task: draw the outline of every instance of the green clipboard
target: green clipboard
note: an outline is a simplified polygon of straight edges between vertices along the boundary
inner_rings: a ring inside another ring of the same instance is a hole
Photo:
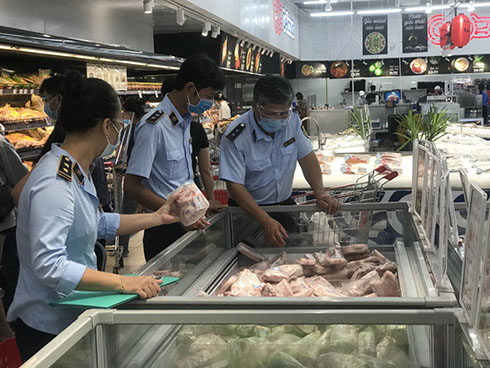
[[[120,294],[115,292],[95,291],[76,291],[76,292],[64,298],[51,302],[50,305],[55,306],[62,306],[67,307],[67,306],[91,308],[113,308],[129,301],[137,298],[138,294]],[[162,277],[163,283],[162,281],[161,288],[176,282],[180,279],[176,277]]]

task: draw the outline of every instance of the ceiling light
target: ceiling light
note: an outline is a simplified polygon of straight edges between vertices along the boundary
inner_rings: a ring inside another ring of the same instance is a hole
[[[474,3],[474,7],[490,7],[490,2],[476,2],[478,3]]]
[[[52,37],[51,36],[47,34],[43,34],[43,37],[48,38]]]
[[[211,25],[210,21],[206,20],[203,25],[202,32],[202,36],[206,37],[211,29]]]
[[[282,56],[280,59],[281,62],[284,62],[285,60],[284,56],[283,58]]]
[[[324,10],[327,12],[329,12],[333,10],[332,6],[330,1],[328,1],[327,5],[326,5]]]
[[[262,56],[263,55],[265,54],[267,50],[264,48],[263,48],[261,52]]]
[[[254,51],[258,48],[258,45],[254,44],[252,48],[253,52]]]
[[[330,12],[312,13],[309,15],[312,17],[322,17],[341,16],[345,16],[352,15],[355,13],[352,11],[338,11],[336,12]]]
[[[375,9],[363,10],[357,11],[357,14],[361,15],[374,14],[386,14],[397,13],[402,11],[403,10],[399,8],[395,8],[389,9]]]
[[[214,25],[213,28],[211,35],[212,38],[217,38],[218,36],[221,32],[220,26],[218,25]]]
[[[182,8],[178,8],[176,12],[176,22],[179,26],[183,26],[186,21],[187,18],[186,17],[183,9]]]
[[[151,14],[153,10],[154,4],[154,0],[143,0],[144,12],[146,14]]]
[[[303,5],[311,5],[326,4],[327,2],[327,0],[317,0],[313,1],[305,1],[304,0]],[[330,3],[336,3],[339,1],[337,0],[330,0]]]
[[[245,45],[246,41],[247,40],[243,39],[240,41],[240,46],[243,47]]]

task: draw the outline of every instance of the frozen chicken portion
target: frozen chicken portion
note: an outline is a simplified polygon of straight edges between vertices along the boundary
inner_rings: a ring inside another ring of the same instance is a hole
[[[180,186],[170,194],[169,198],[174,197],[176,198],[171,207],[171,211],[179,218],[183,226],[189,226],[193,224],[205,215],[209,207],[209,203],[203,194],[193,182],[187,182]]]
[[[294,260],[284,252],[272,257],[267,257],[258,253],[255,249],[239,244],[240,250],[248,259],[258,262],[240,271],[239,276],[246,270],[255,275],[256,279],[264,284],[260,296],[254,288],[254,296],[273,297],[377,297],[397,297],[401,295],[397,274],[397,265],[376,250],[369,252],[367,245],[363,244],[357,244],[342,248],[337,244],[323,251],[301,255]],[[233,296],[249,296],[249,290],[242,287],[236,287],[237,275],[231,275],[222,283],[217,292],[217,296],[230,296],[233,288]],[[353,257],[362,259],[349,261]],[[345,255],[344,248],[349,255]]]
[[[406,326],[368,325],[248,325],[184,326],[176,337],[175,361],[166,361],[169,367],[188,368],[265,368],[269,367],[292,368],[333,368],[402,368],[415,367],[416,363],[410,360]]]

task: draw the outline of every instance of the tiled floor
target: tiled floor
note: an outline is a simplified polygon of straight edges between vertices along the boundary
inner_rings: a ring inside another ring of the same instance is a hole
[[[124,266],[119,272],[119,274],[126,274],[133,273],[143,265],[146,263],[144,257],[142,240],[143,236],[143,232],[139,232],[132,236],[130,240],[129,249],[129,256],[124,258]],[[115,264],[115,258],[112,252],[108,252],[107,257],[106,272],[113,272],[114,262]]]

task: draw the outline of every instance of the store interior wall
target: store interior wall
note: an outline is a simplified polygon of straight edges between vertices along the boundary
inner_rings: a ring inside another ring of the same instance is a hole
[[[282,0],[279,2],[276,0],[236,0],[223,2],[222,0],[175,0],[185,6],[190,7],[211,18],[216,18],[220,19],[224,22],[232,25],[274,47],[285,52],[294,57],[300,58],[300,44],[298,7],[290,0]],[[287,8],[295,24],[295,35],[294,39],[287,35],[281,30],[278,35],[274,26],[274,20],[275,8],[274,3],[280,3]]]
[[[306,11],[299,11],[300,24],[300,60],[333,60],[368,59],[391,58],[419,56],[441,56],[441,47],[428,42],[428,52],[424,53],[408,54],[402,54],[402,13],[388,14],[388,55],[362,55],[362,16],[357,15],[351,16],[317,18],[311,17]],[[489,54],[490,38],[473,38],[468,45],[463,48],[457,48],[451,52],[455,55]],[[490,17],[490,8],[478,8],[475,12],[479,17]],[[438,15],[434,11],[428,18]],[[471,15],[466,9],[463,14]]]
[[[133,49],[154,52],[153,45],[153,27],[151,14],[144,14],[141,1],[129,0],[85,0],[81,1],[75,0],[0,0],[0,22],[2,26],[54,35],[87,40],[100,43],[117,44]]]
[[[327,83],[328,79],[324,78],[318,78],[316,79],[294,79],[290,81],[292,85],[294,93],[300,92],[304,95],[306,100],[310,96],[314,95],[316,99],[316,106],[323,106],[327,101]]]

